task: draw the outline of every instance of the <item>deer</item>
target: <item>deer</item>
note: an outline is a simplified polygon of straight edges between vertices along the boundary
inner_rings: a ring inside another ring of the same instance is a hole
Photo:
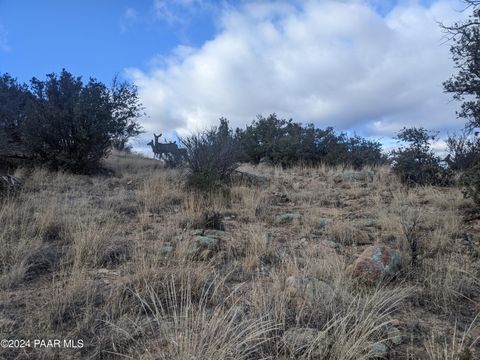
[[[175,142],[164,143],[160,143],[158,140],[163,134],[157,135],[154,132],[154,141],[150,141],[147,145],[152,147],[152,150],[154,154],[154,158],[161,159],[163,154],[170,154],[174,156],[174,157],[179,155],[185,158],[187,155],[186,149],[179,148]]]

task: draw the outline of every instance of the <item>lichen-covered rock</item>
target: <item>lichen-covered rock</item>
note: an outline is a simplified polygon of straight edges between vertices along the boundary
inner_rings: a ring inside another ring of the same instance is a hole
[[[376,342],[378,343],[374,343],[371,347],[371,352],[373,357],[376,358],[386,358],[386,357],[388,354],[388,349],[386,345],[382,342]]]
[[[250,173],[250,172],[235,170],[232,175],[232,181],[251,186],[263,186],[269,183],[269,179],[263,176],[256,174]]]
[[[196,249],[201,250],[218,250],[220,242],[221,241],[217,238],[208,236],[195,236],[194,240]]]
[[[348,170],[338,175],[333,179],[337,183],[345,181],[346,182],[359,182],[372,181],[374,177],[374,173],[371,171],[366,170],[358,171],[352,171]]]
[[[282,339],[288,353],[296,358],[308,352],[310,356],[309,358],[318,359],[324,359],[326,355],[325,334],[315,329],[307,328],[291,328],[286,331],[283,336]]]
[[[397,327],[391,326],[388,329],[388,338],[390,342],[394,345],[400,345],[403,341],[403,339],[400,331]]]
[[[324,228],[331,223],[332,220],[328,218],[320,218],[318,222],[319,228]]]
[[[189,251],[190,256],[197,260],[205,260],[209,259],[216,253],[220,250],[220,239],[214,237],[198,235],[193,238],[192,248]]]
[[[219,239],[220,239],[225,236],[225,231],[212,229],[207,229],[206,231],[205,229],[202,235],[208,237]]]
[[[171,245],[167,244],[163,246],[162,246],[159,251],[161,256],[166,257],[168,257],[172,255],[174,251],[174,247]]]
[[[278,224],[292,224],[296,222],[300,224],[303,224],[304,220],[304,218],[302,214],[296,213],[285,213],[287,214],[282,214],[277,216],[275,219],[275,223]]]
[[[374,283],[385,278],[393,278],[401,268],[401,256],[399,251],[390,248],[384,245],[374,245],[366,248],[355,261],[352,266],[352,270],[353,276],[358,278],[366,282]]]

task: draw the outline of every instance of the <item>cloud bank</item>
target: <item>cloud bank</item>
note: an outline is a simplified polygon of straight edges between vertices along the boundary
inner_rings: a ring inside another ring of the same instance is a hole
[[[447,131],[459,129],[464,124],[454,116],[459,104],[450,101],[451,95],[443,94],[442,84],[454,71],[447,44],[437,22],[451,23],[467,15],[458,11],[461,7],[457,1],[440,0],[424,6],[418,2],[401,2],[382,15],[372,1],[353,1],[310,1],[298,3],[262,2],[248,2],[238,8],[223,8],[218,33],[198,49],[179,45],[161,64],[147,72],[137,69],[128,69],[128,74],[139,87],[142,100],[149,115],[143,122],[145,130],[184,134],[216,124],[219,117],[226,116],[234,126],[242,126],[254,119],[256,114],[266,115],[275,112],[280,116],[302,122],[312,122],[320,127],[333,126],[337,129],[355,131],[367,136],[391,136],[404,126],[420,125],[433,130]]]

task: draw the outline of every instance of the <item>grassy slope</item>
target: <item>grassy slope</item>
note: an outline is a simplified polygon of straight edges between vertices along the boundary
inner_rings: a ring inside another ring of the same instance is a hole
[[[119,358],[120,354],[135,359],[212,359],[283,359],[296,358],[286,349],[282,336],[286,330],[296,327],[321,329],[314,344],[301,355],[307,359],[320,345],[327,359],[372,359],[372,344],[381,341],[387,345],[391,359],[454,359],[454,355],[480,335],[478,323],[471,324],[480,308],[479,251],[480,222],[465,223],[461,214],[470,204],[464,200],[459,189],[419,188],[406,192],[386,169],[375,169],[372,181],[349,180],[340,169],[296,168],[285,170],[264,167],[247,169],[270,178],[270,184],[262,187],[234,186],[230,197],[217,195],[205,199],[182,189],[182,174],[176,171],[160,169],[156,161],[116,154],[106,161],[115,172],[114,176],[85,177],[37,170],[28,176],[23,193],[0,204],[0,286],[0,330],[2,339],[83,339],[86,345],[83,349],[0,349],[0,356],[7,359]],[[347,268],[366,245],[383,243],[403,251],[404,271],[394,282],[376,287],[366,286],[351,278]],[[203,213],[207,210],[219,212],[224,218],[226,230],[218,249],[198,255],[192,253],[192,230],[201,226]],[[316,278],[330,284],[331,293],[312,297],[292,292],[286,279],[292,276]],[[413,233],[419,241],[419,265],[414,269],[410,263],[407,234],[414,224]],[[289,212],[303,213],[304,223],[276,225],[274,216]],[[393,325],[402,333],[402,345],[393,345],[388,339]],[[322,228],[320,217],[333,220]],[[472,346],[474,356],[480,356],[478,344]],[[342,245],[335,250],[328,239]]]

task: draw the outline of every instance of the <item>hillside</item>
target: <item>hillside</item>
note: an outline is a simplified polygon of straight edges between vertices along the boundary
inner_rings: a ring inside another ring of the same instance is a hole
[[[42,170],[16,172],[25,181],[22,191],[0,202],[0,262],[1,266],[0,323],[1,338],[32,340],[30,347],[0,349],[0,357],[6,359],[332,359],[480,359],[480,319],[475,318],[480,309],[480,221],[471,216],[471,204],[458,188],[417,187],[406,191],[386,167],[358,170],[320,167],[294,167],[290,169],[242,165],[241,170],[253,175],[237,180],[230,193],[203,196],[184,190],[182,170],[162,169],[158,161],[116,153],[106,160],[107,174],[89,177]],[[33,339],[74,341],[78,348],[33,345]],[[384,279],[371,270],[369,261],[388,263]],[[375,253],[362,264],[357,259],[362,252],[381,250],[381,259],[375,259]]]

